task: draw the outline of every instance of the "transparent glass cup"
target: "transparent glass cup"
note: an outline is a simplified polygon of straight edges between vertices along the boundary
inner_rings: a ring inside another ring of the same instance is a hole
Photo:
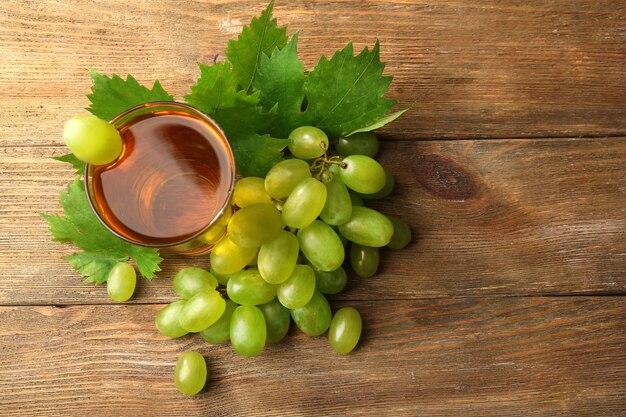
[[[187,255],[200,255],[210,250],[225,233],[228,221],[232,213],[230,202],[234,188],[236,172],[233,152],[224,133],[213,119],[191,106],[174,102],[153,102],[140,105],[125,111],[109,122],[119,130],[123,140],[123,154],[114,162],[105,166],[86,165],[85,170],[85,187],[89,202],[96,216],[109,231],[126,242],[145,247],[168,248]]]

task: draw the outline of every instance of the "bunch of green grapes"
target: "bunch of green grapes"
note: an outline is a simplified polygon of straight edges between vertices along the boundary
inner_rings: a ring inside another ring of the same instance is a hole
[[[330,150],[328,136],[318,128],[307,126],[295,129],[289,136],[291,157],[275,165],[264,178],[248,177],[240,179],[235,186],[233,197],[234,213],[228,222],[227,233],[210,252],[210,272],[196,268],[185,268],[176,275],[173,282],[175,291],[182,299],[166,306],[156,317],[156,327],[167,337],[180,337],[190,332],[198,332],[206,342],[214,344],[230,342],[236,352],[245,356],[259,356],[267,342],[278,342],[286,336],[292,320],[304,334],[315,336],[328,332],[329,343],[337,353],[346,354],[352,351],[359,341],[362,324],[360,313],[352,307],[344,307],[333,314],[325,295],[338,294],[347,284],[347,273],[343,266],[347,261],[358,276],[369,277],[375,274],[379,265],[379,248],[385,246],[395,249],[403,248],[411,241],[411,230],[405,222],[365,206],[365,201],[389,196],[395,185],[394,177],[375,160],[379,145],[377,137],[372,133],[360,133],[338,140],[334,148]],[[199,392],[206,378],[206,364],[197,358],[186,362],[186,381],[182,381],[177,364],[176,383],[182,393],[191,394]],[[225,297],[218,291],[220,285],[225,287]],[[194,365],[197,369],[196,373],[189,371]]]

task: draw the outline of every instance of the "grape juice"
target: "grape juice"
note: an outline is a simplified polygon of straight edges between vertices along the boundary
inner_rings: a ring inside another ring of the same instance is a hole
[[[183,242],[200,234],[216,217],[228,201],[234,177],[234,163],[226,139],[219,129],[201,118],[182,111],[167,110],[142,115],[118,127],[124,143],[124,149],[121,157],[111,165],[94,167],[92,176],[93,198],[104,221],[117,234],[133,242],[150,246],[167,246]]]

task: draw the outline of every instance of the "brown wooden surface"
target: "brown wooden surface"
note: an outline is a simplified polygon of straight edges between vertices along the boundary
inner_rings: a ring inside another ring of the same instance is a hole
[[[194,337],[166,341],[152,326],[155,312],[174,296],[169,283],[174,271],[186,264],[208,265],[207,259],[169,258],[158,280],[141,284],[132,305],[111,305],[104,287],[86,286],[61,257],[73,249],[50,241],[46,225],[35,213],[59,211],[57,195],[72,177],[70,169],[48,157],[65,153],[60,133],[65,120],[88,105],[89,66],[106,73],[133,74],[144,83],[158,78],[179,99],[199,74],[195,63],[222,59],[226,42],[266,5],[260,1],[43,1],[5,0],[0,3],[0,347],[0,416],[322,415],[531,416],[561,415],[626,416],[626,82],[626,5],[615,1],[360,1],[278,2],[274,14],[293,31],[300,30],[300,52],[308,67],[352,39],[358,48],[381,40],[381,55],[394,79],[391,94],[405,104],[418,103],[402,118],[386,129],[381,161],[398,177],[394,199],[376,206],[410,221],[416,239],[405,251],[384,251],[381,273],[367,281],[351,277],[348,289],[331,302],[334,308],[349,304],[358,307],[364,318],[365,333],[357,351],[345,357],[332,354],[324,337],[306,338],[293,328],[287,340],[254,359],[239,358],[228,346],[211,347]],[[207,357],[211,377],[204,393],[191,399],[177,394],[171,379],[177,355],[195,348]]]

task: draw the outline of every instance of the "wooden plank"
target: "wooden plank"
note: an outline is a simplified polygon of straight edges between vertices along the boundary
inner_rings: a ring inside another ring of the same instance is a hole
[[[624,294],[626,290],[626,169],[626,139],[530,140],[416,142],[402,141],[383,144],[381,160],[397,177],[397,189],[389,200],[375,205],[383,211],[404,217],[412,226],[416,235],[415,241],[403,251],[383,250],[381,272],[373,279],[350,279],[349,289],[339,298],[374,300],[381,299],[485,295],[596,294]],[[108,302],[105,288],[85,284],[61,257],[72,252],[71,247],[51,242],[47,226],[35,213],[59,211],[57,194],[73,176],[64,165],[43,157],[64,152],[60,147],[24,147],[0,152],[0,262],[0,304],[64,304]],[[182,265],[208,266],[208,257],[190,258],[175,256],[163,264],[161,279],[140,285],[136,302],[167,302],[174,296],[169,280]]]
[[[320,54],[329,55],[352,39],[357,50],[380,39],[382,58],[387,62],[387,73],[396,76],[391,92],[405,107],[417,101],[415,108],[385,131],[397,138],[477,138],[626,135],[626,4],[612,0],[565,0],[531,1],[524,0],[452,1],[393,0],[381,2],[327,1],[301,1],[278,2],[274,10],[282,23],[289,25],[290,33],[300,30],[300,52],[308,69],[314,65]],[[266,2],[257,0],[196,2],[181,0],[147,1],[36,1],[4,0],[0,12],[0,48],[4,53],[0,66],[0,83],[3,93],[0,98],[0,146],[61,143],[60,129],[65,120],[88,105],[85,94],[89,92],[88,67],[107,73],[133,74],[144,83],[159,78],[165,87],[180,99],[199,74],[196,63],[223,59],[226,45],[252,17],[259,14]]]
[[[362,313],[365,329],[358,350],[347,356],[334,355],[324,337],[308,338],[294,328],[283,342],[268,347],[258,358],[239,358],[228,345],[209,346],[196,335],[168,341],[153,328],[153,317],[160,306],[5,307],[0,309],[0,400],[3,415],[15,416],[77,415],[114,416],[329,415],[500,416],[539,415],[619,416],[626,407],[626,299],[614,297],[571,297],[563,298],[489,298],[410,301],[377,301],[353,303]],[[201,351],[209,365],[209,380],[204,392],[190,399],[177,393],[172,380],[176,359],[183,351]]]

